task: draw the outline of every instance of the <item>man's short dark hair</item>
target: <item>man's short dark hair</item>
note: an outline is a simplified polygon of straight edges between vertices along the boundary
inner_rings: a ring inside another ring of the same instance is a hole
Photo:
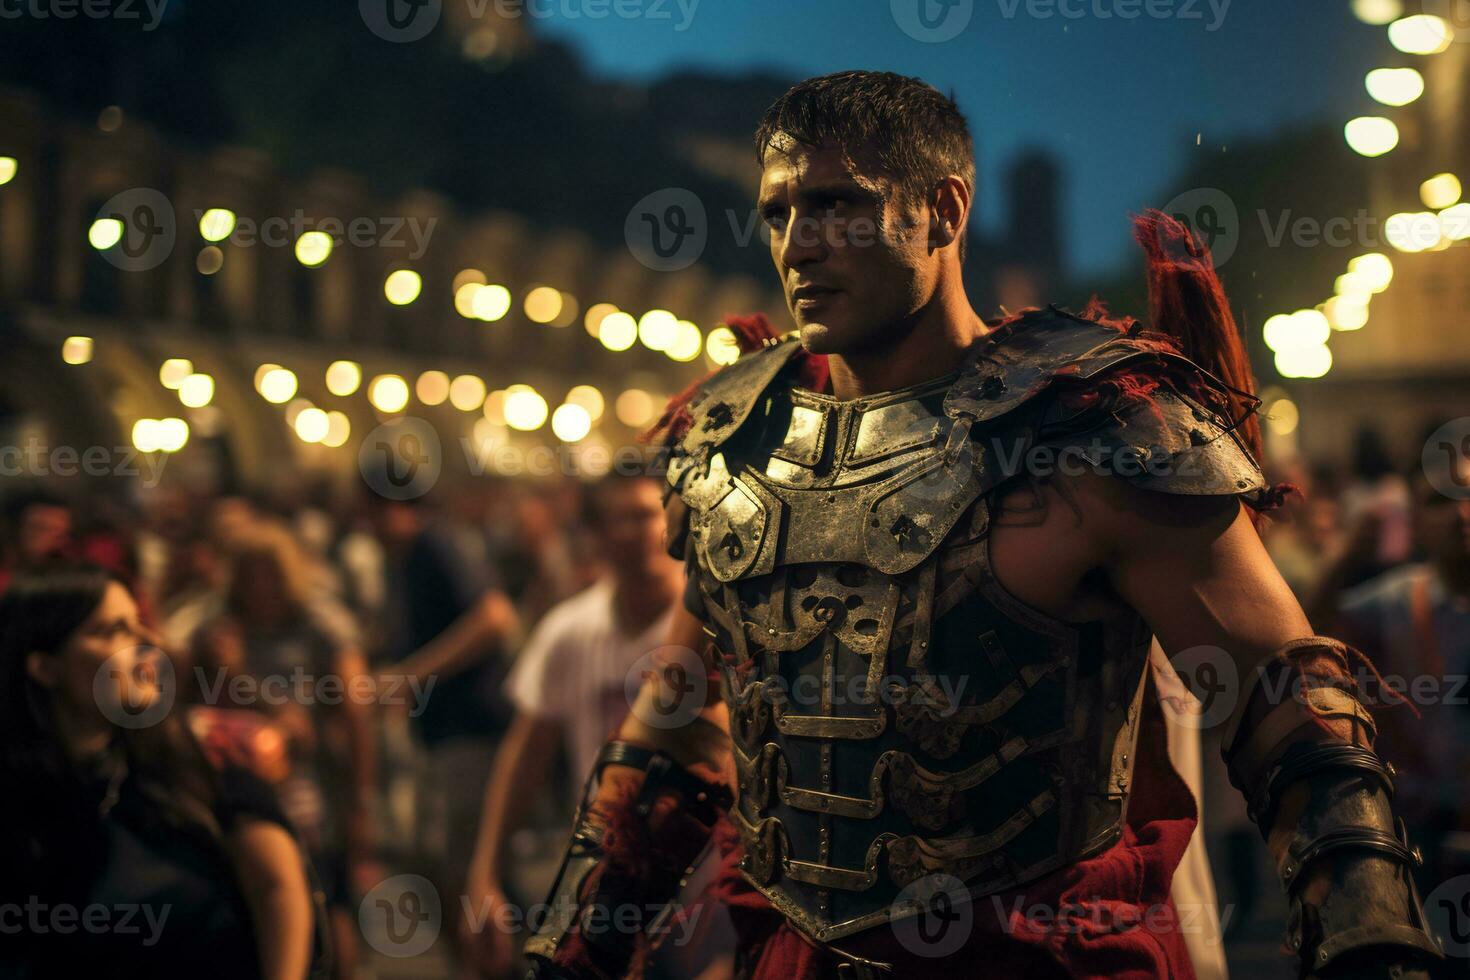
[[[973,144],[967,121],[953,100],[921,80],[890,72],[846,71],[808,79],[791,88],[766,111],[754,136],[759,163],[780,135],[813,148],[832,141],[850,157],[867,147],[877,155],[880,166],[904,193],[922,201],[945,176],[959,176],[974,195],[976,179]]]

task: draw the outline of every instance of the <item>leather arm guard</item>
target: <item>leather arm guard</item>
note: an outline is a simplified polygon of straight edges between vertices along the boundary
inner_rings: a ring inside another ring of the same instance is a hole
[[[1246,795],[1250,816],[1268,840],[1282,818],[1294,820],[1288,843],[1276,862],[1278,877],[1291,903],[1284,950],[1301,958],[1302,976],[1321,974],[1367,949],[1394,962],[1427,962],[1444,958],[1440,946],[1429,931],[1411,870],[1422,859],[1409,843],[1404,822],[1392,812],[1395,770],[1371,749],[1374,723],[1354,692],[1344,644],[1321,636],[1289,643],[1249,676],[1225,734],[1224,753],[1233,783]],[[1326,888],[1310,886],[1307,871],[1326,862]],[[1352,740],[1345,739],[1324,723],[1350,721]],[[1268,690],[1286,691],[1288,681],[1297,688],[1291,695],[1271,704]],[[1252,718],[1248,732],[1242,721]]]
[[[546,916],[534,926],[524,950],[534,964],[527,980],[613,980],[624,976],[640,950],[651,949],[665,930],[677,894],[707,848],[715,821],[731,801],[729,791],[689,772],[664,753],[614,739],[604,746],[587,780],[568,849],[551,890]],[[594,785],[610,764],[640,770],[645,776],[635,797],[594,805]]]

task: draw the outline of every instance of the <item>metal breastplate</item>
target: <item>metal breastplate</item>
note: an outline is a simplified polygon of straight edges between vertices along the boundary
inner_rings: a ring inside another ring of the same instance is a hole
[[[744,875],[811,937],[827,942],[918,910],[894,905],[906,886],[935,873],[954,875],[975,897],[1024,883],[1107,847],[1119,837],[1128,791],[1148,641],[1141,625],[1125,634],[1095,625],[1072,628],[1040,614],[1006,594],[991,573],[988,554],[990,494],[999,480],[994,461],[943,411],[948,381],[848,402],[781,384],[718,450],[671,468],[671,478],[690,509],[689,532],[706,617],[719,649],[739,779],[739,799],[732,813],[745,845]]]

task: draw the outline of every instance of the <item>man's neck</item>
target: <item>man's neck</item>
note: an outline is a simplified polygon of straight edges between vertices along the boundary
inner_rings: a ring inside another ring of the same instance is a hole
[[[932,303],[915,313],[909,322],[894,327],[895,343],[866,350],[830,355],[829,360],[833,395],[842,400],[913,386],[948,374],[958,369],[968,350],[988,331],[983,321],[970,306],[961,288],[937,295]]]

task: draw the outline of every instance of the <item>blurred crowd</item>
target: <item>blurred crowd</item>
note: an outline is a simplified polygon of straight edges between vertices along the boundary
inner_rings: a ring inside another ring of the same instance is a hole
[[[309,481],[261,494],[198,496],[164,485],[136,499],[113,488],[78,499],[36,488],[11,488],[3,499],[3,558],[0,562],[0,777],[31,792],[7,797],[0,847],[36,875],[25,887],[75,904],[110,894],[76,842],[127,832],[138,846],[104,848],[128,875],[159,865],[155,892],[182,903],[216,901],[244,924],[264,915],[248,876],[227,859],[239,843],[233,827],[278,823],[307,857],[313,972],[357,976],[386,941],[369,933],[364,898],[394,876],[419,875],[441,900],[443,975],[512,977],[523,930],[501,914],[537,903],[555,868],[590,759],[627,709],[627,687],[683,592],[682,568],[664,553],[660,481],[644,476],[612,476],[595,483],[494,481],[405,501]],[[1470,504],[1436,488],[1415,459],[1395,459],[1367,429],[1344,466],[1293,469],[1302,496],[1264,527],[1268,547],[1320,633],[1342,636],[1365,654],[1362,682],[1380,717],[1380,746],[1400,770],[1399,802],[1425,848],[1427,885],[1470,865],[1470,780],[1463,747],[1470,742]],[[1222,894],[1246,910],[1274,883],[1258,872],[1263,851],[1234,793],[1217,778],[1205,825]],[[187,750],[165,740],[168,724],[131,725],[163,699],[216,771],[242,774],[196,792],[183,781]],[[707,922],[702,942],[682,943],[668,976],[722,975]],[[116,955],[115,937],[70,942],[64,954],[82,965]],[[292,955],[257,938],[244,954],[266,976]],[[158,957],[221,956],[221,938],[198,950],[162,942]],[[169,814],[157,800],[198,796],[209,815]],[[171,825],[199,827],[200,847],[185,854]],[[137,647],[155,651],[144,672],[154,694],[139,693]],[[98,663],[121,661],[116,688],[102,689]],[[209,927],[228,937],[228,915],[216,911]],[[401,888],[384,907],[404,912]]]

